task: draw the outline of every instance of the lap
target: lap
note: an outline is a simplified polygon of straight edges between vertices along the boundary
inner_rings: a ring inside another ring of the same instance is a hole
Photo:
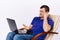
[[[13,39],[14,40],[29,40],[34,36],[30,34],[17,34],[14,32],[9,32],[6,39],[8,40],[12,39],[11,40]]]
[[[24,39],[22,40],[26,39],[24,40],[30,40],[33,36],[34,35],[27,34],[19,35],[21,34],[16,34],[14,37],[14,39]]]

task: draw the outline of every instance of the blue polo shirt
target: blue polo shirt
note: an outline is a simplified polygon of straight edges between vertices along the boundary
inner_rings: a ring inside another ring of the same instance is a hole
[[[42,32],[44,32],[43,25],[44,20],[43,20],[39,17],[34,17],[34,18],[31,23],[33,26],[31,30],[33,36],[34,34],[34,36]],[[51,27],[52,30],[54,23],[52,19],[51,18],[47,18],[48,22],[48,23]],[[45,38],[47,34],[45,34],[43,35],[36,40],[44,40],[44,38]]]

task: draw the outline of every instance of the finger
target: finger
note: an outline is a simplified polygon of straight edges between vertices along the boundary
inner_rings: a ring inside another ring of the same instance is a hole
[[[27,27],[25,26],[27,25],[23,24],[24,27]]]

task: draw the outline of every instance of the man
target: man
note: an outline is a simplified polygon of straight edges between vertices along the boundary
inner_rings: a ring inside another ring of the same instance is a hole
[[[34,17],[34,19],[32,21],[30,26],[29,27],[23,24],[24,28],[27,30],[31,30],[31,35],[27,34],[25,35],[21,35],[17,34],[16,36],[16,34],[12,32],[8,34],[7,39],[8,40],[31,40],[31,38],[38,34],[42,32],[49,32],[53,27],[54,23],[52,19],[48,17],[50,16],[48,15],[49,11],[49,7],[46,5],[42,5],[40,8],[40,16],[38,17]],[[46,34],[43,35],[36,40],[44,40],[46,36]],[[10,35],[10,36],[9,37],[9,35]]]

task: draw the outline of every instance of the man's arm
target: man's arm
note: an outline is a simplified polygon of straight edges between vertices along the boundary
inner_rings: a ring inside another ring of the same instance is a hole
[[[45,32],[48,32],[51,28],[51,27],[48,23],[47,16],[48,18],[48,14],[46,12],[44,15],[44,19],[43,28]]]

